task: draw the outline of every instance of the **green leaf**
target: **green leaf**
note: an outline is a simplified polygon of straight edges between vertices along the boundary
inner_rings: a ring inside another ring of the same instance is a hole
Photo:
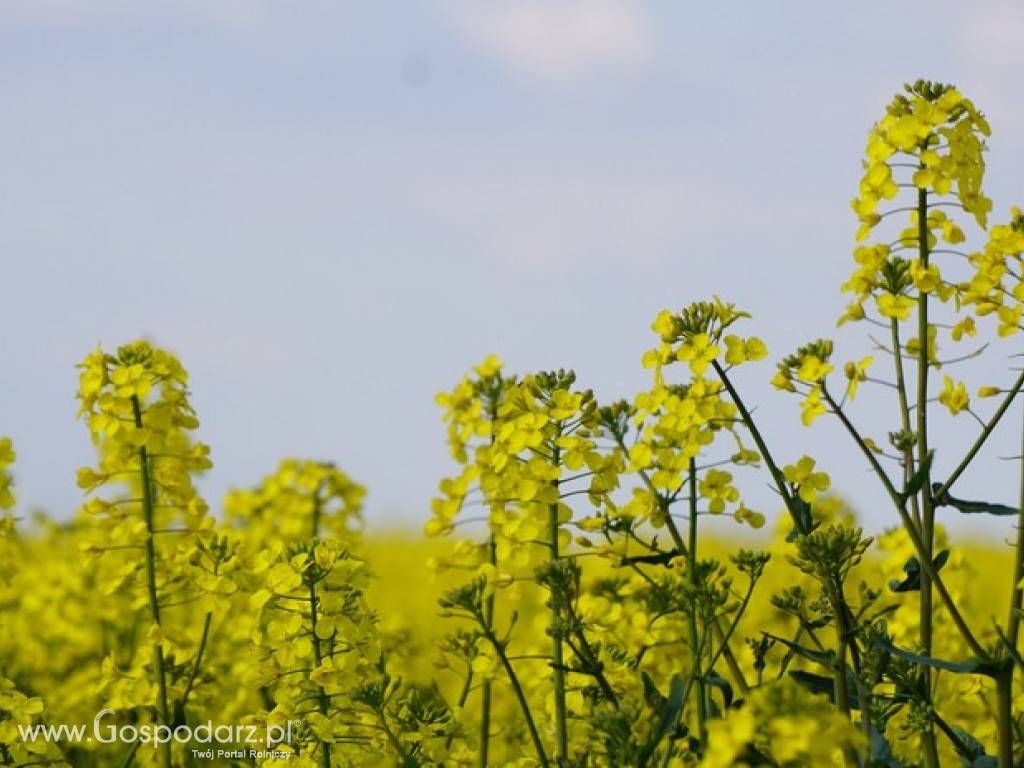
[[[1018,507],[1013,507],[1002,504],[958,499],[947,492],[943,495],[934,497],[935,506],[952,506],[962,513],[969,514],[983,513],[999,516],[1009,516],[1018,515],[1020,511]],[[933,491],[937,494],[941,489],[940,484],[933,484]]]
[[[660,710],[665,706],[666,699],[660,692],[646,671],[641,671],[641,677],[643,686],[645,702],[655,710]]]
[[[664,703],[662,707],[658,723],[653,732],[649,741],[639,755],[641,764],[645,764],[654,753],[658,745],[675,726],[678,722],[684,703],[683,699],[685,688],[682,678],[678,675],[673,675],[671,680],[668,699],[662,698],[655,687],[655,691]],[[649,678],[644,681],[645,690],[648,684]]]
[[[786,541],[791,543],[796,540],[799,536],[811,533],[817,526],[813,519],[811,506],[798,495],[792,495],[789,509],[794,519],[794,526],[787,536]]]
[[[140,746],[141,742],[137,741],[132,743],[129,749],[124,754],[117,764],[118,768],[127,768],[131,765]]]
[[[700,678],[704,683],[721,690],[725,709],[729,709],[732,705],[734,698],[734,693],[732,687],[729,682],[720,676],[712,674]]]
[[[1001,667],[1000,663],[984,661],[973,657],[963,662],[954,662],[916,654],[892,645],[890,641],[879,639],[874,640],[878,646],[889,653],[912,663],[961,674],[975,674],[993,676]]]
[[[920,591],[922,574],[920,562],[916,556],[911,556],[902,568],[907,575],[903,581],[890,580],[889,587],[891,591],[899,593]],[[942,550],[933,560],[933,568],[937,572],[945,565],[950,554],[949,550]]]
[[[793,680],[813,693],[822,694],[827,694],[832,702],[836,702],[835,682],[833,678],[815,674],[801,670],[792,670],[788,674]],[[856,681],[848,673],[848,685],[847,704],[850,709],[859,710],[859,700],[851,689],[856,685]]]
[[[931,464],[934,456],[934,451],[929,451],[924,460],[918,466],[915,472],[906,484],[902,496],[905,501],[915,495],[922,489],[929,476]]]
[[[1013,664],[1015,664],[1023,670],[1024,670],[1024,660],[1017,649],[1009,640],[1001,628],[996,624],[995,629],[1000,639],[1006,649]]]
[[[955,745],[956,749],[961,758],[963,768],[997,768],[998,762],[995,757],[987,755],[983,746],[976,738],[959,726],[955,726],[951,729],[956,736],[957,742]]]
[[[904,766],[893,756],[891,746],[882,734],[876,729],[874,725],[869,725],[869,749],[868,768],[904,768]]]
[[[829,669],[833,668],[835,661],[835,654],[831,651],[819,651],[801,646],[793,642],[766,632],[761,633],[770,639],[782,644],[789,648],[792,652],[808,660],[822,665]]]

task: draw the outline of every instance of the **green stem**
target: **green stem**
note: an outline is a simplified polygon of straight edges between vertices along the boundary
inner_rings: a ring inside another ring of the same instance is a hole
[[[926,551],[920,533],[908,513],[903,499],[892,483],[884,469],[852,423],[822,384],[823,396],[857,445],[882,483],[901,519],[921,564],[922,571],[927,573],[933,585],[938,593],[958,630],[976,657],[982,660],[990,661],[991,657],[978,641],[957,607],[930,559],[925,556]]]
[[[834,681],[836,704],[842,714],[849,720],[851,716],[847,670],[847,660],[849,651],[851,631],[845,598],[842,586],[842,581],[838,574],[826,574],[829,598],[835,612],[836,628],[836,662],[834,671]],[[845,764],[852,768],[858,765],[858,759],[856,751],[852,746],[844,749]]]
[[[481,716],[479,728],[479,739],[478,764],[479,768],[487,768],[489,757],[492,699],[492,684],[490,678],[485,678],[482,685],[481,694]],[[485,600],[484,614],[487,625],[493,626],[495,607],[495,595],[493,589]],[[492,526],[490,536],[487,543],[488,562],[497,569],[497,550],[495,534]],[[498,397],[493,397],[488,404],[488,421],[493,425],[498,417]],[[472,678],[472,669],[467,680],[467,694],[469,682]],[[493,429],[489,444],[494,445]]]
[[[471,689],[474,676],[472,667],[468,665],[465,679],[457,701],[457,705],[460,710],[463,708],[467,700]],[[450,747],[454,739],[454,732],[452,732],[446,737],[445,744],[446,749]]]
[[[720,637],[716,638],[719,642],[719,648],[712,654],[708,664],[707,669],[710,673],[714,673],[714,668],[719,659],[728,648],[728,644],[731,638],[738,626],[751,600],[757,581],[751,578],[746,594],[737,610],[734,618],[727,631],[723,632]]]
[[[551,617],[552,679],[554,699],[555,721],[556,762],[560,763],[568,758],[568,745],[566,695],[563,648],[560,613],[556,596],[551,594]],[[559,502],[549,504],[549,535],[550,559],[553,563],[560,558],[559,545]],[[560,449],[554,445],[552,449],[553,465],[558,467],[560,462]],[[558,479],[552,481],[557,497]]]
[[[906,435],[911,435],[911,423],[905,375],[902,358],[902,346],[899,333],[899,322],[896,318],[892,318],[890,323],[895,365],[895,374],[900,414],[901,428]],[[908,445],[903,453],[904,461],[904,482],[908,481],[913,474],[915,466],[913,449]],[[918,500],[915,495],[911,500],[911,512],[915,523],[920,528],[921,524],[920,511],[918,505]]]
[[[182,697],[182,709],[186,705],[198,674],[205,651],[208,639],[212,618],[212,613],[208,612],[205,616],[200,642],[193,665],[188,682]]]
[[[145,446],[140,446],[139,455],[142,492],[143,515],[147,533],[144,547],[147,594],[152,621],[159,629],[161,625],[159,601],[156,578],[156,554],[154,536],[154,513],[155,505],[148,453]],[[170,727],[166,676],[161,642],[155,642],[152,647],[154,674],[158,688],[157,709],[164,724]],[[135,426],[138,430],[143,428],[143,421],[140,403],[137,395],[132,395],[131,400]],[[163,743],[161,747],[161,765],[165,768],[171,768],[172,756],[170,743]]]
[[[665,521],[666,526],[677,550],[682,555],[686,555],[687,549],[681,535],[672,517],[666,500],[659,494],[647,472],[640,468],[638,475],[653,496],[657,499]],[[733,652],[727,643],[723,643],[723,651],[724,657],[736,684],[741,692],[748,693],[750,689],[742,670]],[[715,618],[712,622],[712,632],[720,639],[726,635],[719,619]],[[614,434],[614,438],[616,443],[623,452],[628,453],[622,434]]]
[[[989,420],[958,466],[937,492],[932,495],[939,498],[944,497],[967,468],[988,439],[1016,396],[1024,386],[1024,370],[1022,370],[1018,377],[993,415]]]
[[[775,461],[750,412],[719,362],[715,360],[711,363],[740,413],[741,418],[755,442],[777,489],[782,497],[786,507],[793,519],[794,525],[799,533],[804,534],[808,532],[804,523],[797,511],[795,503],[783,473]]]
[[[489,641],[502,664],[521,709],[539,761],[543,768],[549,768],[550,764],[522,687],[502,644],[494,634],[493,629],[485,623],[482,614],[477,613],[476,617],[484,632],[485,638]]]
[[[1014,667],[1011,662],[998,672],[995,679],[996,683],[998,737],[998,768],[1014,768],[1013,755],[1013,730],[1012,691],[1013,683]]]
[[[481,715],[479,733],[479,739],[480,743],[478,755],[478,768],[487,768],[489,757],[490,727],[490,721],[492,702],[492,691],[490,679],[484,679],[481,695]],[[489,626],[493,623],[495,603],[494,591],[486,599],[484,607],[484,615]],[[487,545],[489,563],[496,567],[497,560],[495,539],[492,533]]]
[[[322,504],[320,494],[320,486],[314,491],[313,504],[313,509],[311,517],[311,533],[313,539],[319,539],[322,510]]]
[[[917,358],[916,427],[917,457],[919,464],[927,472],[926,458],[929,452],[927,411],[928,403],[929,342],[928,329],[928,292],[919,289],[918,296],[918,351]],[[932,580],[928,572],[923,570],[921,575],[920,604],[920,641],[924,655],[931,656],[933,643],[933,591]],[[932,561],[934,544],[934,509],[930,479],[926,476],[920,492],[922,558]],[[917,206],[918,224],[918,248],[920,265],[927,270],[929,264],[928,229],[927,216],[928,210],[927,189],[919,189]],[[936,741],[934,732],[930,727],[922,736],[923,755],[926,768],[938,768],[939,764]],[[930,703],[932,671],[926,667],[921,670],[924,677],[924,689]]]
[[[388,724],[384,710],[382,709],[377,711],[378,719],[385,734],[389,742],[399,758],[402,765],[406,764],[408,757],[399,740]]]
[[[318,620],[317,601],[315,583],[310,582],[309,587],[309,593],[312,649],[316,668],[320,667],[323,662],[319,638],[316,633]],[[331,744],[321,740],[320,763],[321,768],[331,768]],[[324,687],[318,687],[318,706],[321,714],[327,717],[329,706],[329,698]]]
[[[707,695],[702,670],[702,650],[698,648],[697,561],[697,473],[695,461],[692,457],[689,462],[689,539],[687,551],[687,575],[691,602],[688,618],[689,640],[691,659],[691,672],[693,679],[697,681],[694,691],[698,725],[698,736],[702,751],[707,742]]]
[[[1006,640],[1012,654],[1017,654],[1021,622],[1021,611],[1024,598],[1021,582],[1024,577],[1024,458],[1020,470],[1020,492],[1015,559],[1012,575],[1010,604],[1008,614]],[[1008,670],[997,680],[998,735],[1000,768],[1012,768],[1013,728],[1012,705],[1014,666],[1010,665]],[[1022,425],[1022,455],[1024,455],[1024,425]]]
[[[604,673],[599,659],[582,630],[578,630],[574,632],[579,647],[571,644],[574,651],[587,665],[589,673],[594,677],[605,698],[617,709],[620,707],[618,697]],[[577,623],[573,614],[574,623]]]

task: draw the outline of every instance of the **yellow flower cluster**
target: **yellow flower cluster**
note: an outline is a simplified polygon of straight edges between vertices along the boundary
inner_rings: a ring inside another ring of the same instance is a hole
[[[366,492],[364,487],[352,481],[347,474],[331,463],[284,459],[273,474],[269,475],[256,487],[228,492],[224,502],[226,520],[237,526],[246,529],[252,538],[259,540],[283,539],[289,541],[301,540],[325,534],[343,539],[350,538],[361,524],[361,511]]]
[[[985,167],[983,155],[984,139],[991,133],[988,123],[971,102],[950,86],[919,81],[906,87],[906,93],[897,95],[889,106],[886,114],[875,126],[869,135],[866,152],[865,172],[860,183],[860,195],[851,203],[861,222],[857,240],[865,239],[882,217],[876,212],[880,201],[894,199],[900,187],[894,178],[897,158],[907,158],[916,165],[911,181],[915,187],[942,196],[954,194],[965,210],[973,214],[983,227],[992,202],[981,193],[981,182]]]
[[[764,765],[823,766],[843,765],[844,750],[863,750],[864,737],[851,722],[836,710],[822,712],[821,699],[796,685],[774,682],[758,688],[743,708],[729,712],[725,718],[713,722],[708,736],[711,748],[700,763],[701,768],[735,768]]]
[[[177,523],[183,525],[184,540],[209,528],[208,507],[193,486],[192,475],[211,467],[208,446],[191,440],[187,435],[199,425],[188,399],[186,371],[172,354],[140,341],[120,347],[114,356],[97,349],[82,362],[78,395],[81,401],[80,416],[85,416],[91,436],[100,453],[99,467],[85,467],[78,471],[78,486],[90,493],[112,484],[126,486],[127,494],[118,498],[104,498],[93,494],[82,510],[100,520],[105,536],[96,547],[141,545],[154,531]]]
[[[28,740],[22,739],[22,730],[32,728],[40,724],[40,719],[44,709],[43,701],[37,697],[30,697],[17,690],[13,682],[0,675],[0,760],[0,764],[24,766],[45,765],[60,768],[70,765],[64,759],[57,745],[42,738]]]

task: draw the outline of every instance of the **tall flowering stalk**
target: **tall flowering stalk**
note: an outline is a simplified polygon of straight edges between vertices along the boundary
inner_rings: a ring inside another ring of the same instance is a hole
[[[442,481],[440,489],[443,495],[432,501],[433,516],[426,526],[426,533],[430,536],[452,533],[455,519],[463,509],[480,471],[476,458],[476,449],[486,447],[489,451],[494,442],[494,430],[499,408],[508,389],[514,385],[514,380],[502,376],[502,362],[493,354],[474,368],[472,376],[465,376],[453,391],[438,394],[436,400],[445,410],[445,420],[448,425],[448,443],[453,458],[464,467],[460,476]],[[491,678],[486,675],[481,684],[479,735],[477,749],[478,765],[483,768],[489,764],[493,692]],[[489,521],[482,562],[487,573],[496,576],[498,564],[498,537],[493,524]],[[487,625],[494,625],[496,598],[493,587],[484,598],[483,622]],[[474,680],[474,672],[471,664],[467,669],[457,704],[460,709],[466,705]],[[480,503],[491,503],[484,497]],[[471,557],[475,559],[480,555],[473,553]]]
[[[330,768],[336,730],[330,719],[342,702],[341,696],[366,674],[367,657],[378,647],[372,619],[361,598],[367,578],[362,561],[348,556],[360,522],[365,489],[331,463],[286,459],[256,487],[229,492],[224,504],[228,520],[243,531],[249,545],[249,572],[255,577],[250,606],[259,612],[252,636],[257,662],[255,676],[269,710],[259,719],[277,724],[304,717],[310,725],[298,747],[298,759]],[[342,638],[337,631],[342,624],[349,630]]]
[[[109,551],[138,552],[138,559],[128,559],[120,572],[121,581],[111,587],[129,589],[145,605],[150,619],[146,635],[152,653],[148,675],[155,690],[149,702],[160,725],[174,728],[175,702],[165,651],[166,610],[234,590],[219,568],[230,555],[223,544],[212,546],[203,536],[212,528],[205,503],[194,488],[191,475],[209,468],[208,448],[188,436],[199,425],[188,399],[187,373],[173,355],[142,340],[120,347],[113,356],[99,349],[82,361],[78,396],[81,401],[80,416],[84,416],[100,455],[98,467],[79,469],[78,485],[91,495],[84,510],[98,519],[99,538],[89,549],[97,554]],[[212,608],[210,604],[194,657],[194,670],[176,702],[184,705],[195,679],[206,642]],[[171,743],[161,744],[161,762],[167,768],[172,764]],[[121,487],[117,495],[101,496],[99,490]]]
[[[1007,388],[981,387],[980,397],[1004,395],[1003,401],[989,420],[976,416],[982,431],[957,464],[930,443],[929,430],[937,404],[954,416],[973,413],[966,385],[945,374],[938,393],[930,384],[930,374],[982,351],[942,358],[940,336],[947,334],[954,344],[976,336],[980,317],[995,317],[998,337],[1009,337],[1020,331],[1024,300],[1019,268],[1024,244],[1024,220],[1015,208],[1007,225],[988,226],[992,204],[983,191],[985,140],[991,129],[976,107],[954,87],[919,80],[897,95],[869,134],[863,177],[853,207],[860,222],[854,254],[857,268],[843,287],[855,297],[838,322],[869,322],[888,331],[887,343],[875,341],[877,351],[893,359],[892,381],[869,377],[870,357],[844,364],[845,382],[841,396],[831,385],[833,346],[828,340],[808,345],[780,363],[776,386],[803,395],[804,424],[809,424],[825,413],[834,414],[862,452],[887,493],[914,552],[905,569],[914,576],[899,591],[919,592],[919,615],[915,674],[920,678],[919,694],[912,697],[912,728],[919,733],[924,764],[930,768],[940,765],[939,733],[944,734],[961,757],[974,749],[943,720],[940,702],[932,698],[938,673],[983,674],[997,684],[998,764],[1007,768],[1013,765],[1014,737],[1010,703],[1017,646],[1019,569],[1015,569],[1008,635],[995,628],[1005,647],[993,649],[995,634],[966,620],[963,599],[952,594],[940,572],[950,552],[937,550],[936,509],[948,506],[965,513],[1016,514],[1016,508],[989,502],[966,502],[953,497],[951,488],[970,466],[1024,383],[1024,374]],[[860,384],[882,382],[894,391],[899,425],[889,433],[892,455],[856,427],[849,410]],[[959,668],[935,657],[935,595],[948,614],[971,661]],[[984,238],[978,250],[968,250],[967,226],[972,223]],[[944,481],[935,479],[940,462],[952,468]],[[878,242],[865,243],[880,230],[885,233]],[[913,362],[915,378],[910,380],[907,362]],[[904,226],[887,230],[902,217]],[[897,466],[894,474],[885,466],[889,461]],[[917,334],[906,338],[906,324]]]

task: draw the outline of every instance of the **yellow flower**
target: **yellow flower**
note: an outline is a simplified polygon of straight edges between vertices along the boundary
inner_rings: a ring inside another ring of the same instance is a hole
[[[814,459],[805,455],[799,459],[795,465],[786,465],[783,469],[784,476],[787,481],[798,488],[799,495],[806,503],[812,503],[817,497],[820,492],[826,491],[830,488],[831,482],[830,478],[825,472],[814,472],[816,464]]]
[[[844,372],[848,381],[847,393],[851,401],[854,400],[859,383],[865,381],[867,377],[867,371],[874,359],[870,356],[862,358],[858,363],[848,362],[844,368]]]
[[[855,301],[847,305],[843,313],[837,321],[837,326],[841,326],[850,321],[858,321],[865,318],[865,312],[861,301]]]
[[[503,367],[503,363],[497,355],[489,355],[478,365],[474,369],[481,378],[489,378],[497,375]]]
[[[630,447],[628,454],[630,462],[631,469],[644,469],[651,466],[653,462],[653,453],[650,446],[647,443],[639,442]]]
[[[793,383],[791,374],[788,368],[779,368],[771,380],[772,385],[777,389],[782,391],[797,392]]]
[[[814,383],[819,381],[833,370],[833,366],[814,355],[808,355],[803,358],[797,372],[797,378],[805,382]]]
[[[662,310],[657,316],[651,326],[652,330],[665,342],[671,343],[677,338],[680,330],[680,320],[668,310]]]
[[[966,316],[955,324],[951,332],[951,336],[954,341],[960,341],[965,335],[973,338],[976,334],[976,324],[974,318],[970,316]]]
[[[698,376],[703,375],[710,363],[718,357],[720,351],[718,346],[713,344],[708,333],[698,333],[682,344],[677,351],[676,356],[679,361],[688,361],[692,372]]]
[[[952,415],[955,416],[969,407],[969,397],[966,386],[963,382],[955,383],[952,378],[948,376],[944,376],[944,385],[938,396],[938,400],[941,404],[945,405]]]
[[[734,513],[734,518],[740,522],[744,522],[754,529],[759,529],[763,527],[765,523],[765,515],[750,509],[741,503]]]
[[[701,495],[709,502],[709,511],[717,514],[723,512],[727,504],[734,502],[739,498],[739,492],[732,484],[732,474],[726,471],[714,469],[708,469],[701,481],[699,487]]]
[[[725,360],[729,365],[738,365],[748,361],[752,362],[764,359],[768,354],[767,346],[759,338],[753,337],[746,339],[733,335],[727,335],[724,340],[727,348]]]
[[[929,264],[926,268],[918,259],[911,262],[909,269],[910,274],[915,286],[920,291],[924,293],[930,292],[936,290],[942,283],[942,279],[940,271],[936,264]]]
[[[889,293],[885,293],[876,298],[876,305],[881,315],[887,317],[893,318],[903,321],[909,320],[910,312],[915,304],[914,300],[907,296]]]
[[[821,400],[822,393],[820,387],[814,387],[808,394],[801,403],[802,414],[801,419],[804,426],[809,426],[821,415],[826,414],[826,409],[824,404]]]

